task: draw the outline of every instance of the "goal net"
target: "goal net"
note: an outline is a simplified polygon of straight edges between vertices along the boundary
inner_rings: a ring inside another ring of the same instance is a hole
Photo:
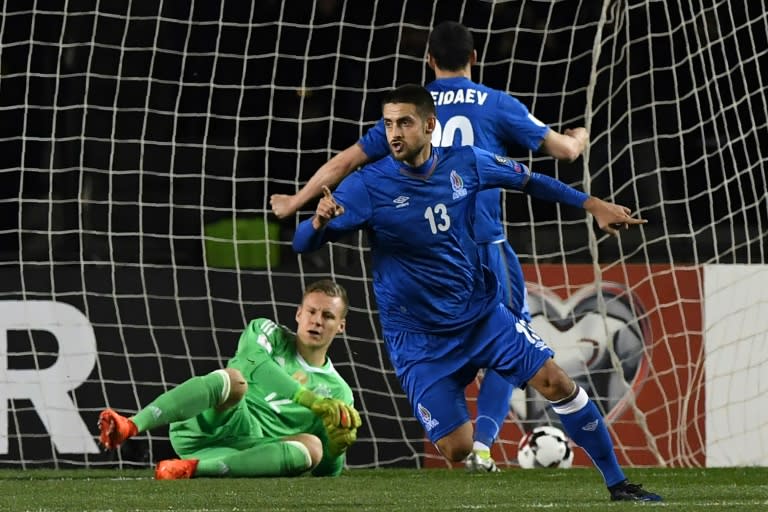
[[[309,203],[295,218],[279,222],[269,211],[269,195],[296,192],[322,163],[355,141],[378,119],[380,93],[402,83],[426,83],[433,78],[424,61],[429,29],[440,20],[458,20],[472,30],[479,58],[472,78],[517,96],[536,116],[559,130],[584,125],[591,133],[591,146],[580,160],[566,165],[511,146],[508,153],[536,170],[633,209],[649,223],[610,239],[577,211],[505,194],[507,235],[524,264],[536,330],[556,349],[558,359],[606,413],[622,464],[684,466],[765,464],[768,459],[768,370],[766,272],[768,209],[766,166],[768,18],[760,2],[732,0],[394,1],[297,0],[157,2],[48,1],[3,3],[0,24],[0,354],[0,464],[25,468],[42,465],[142,467],[172,455],[166,428],[140,435],[114,454],[100,451],[95,441],[97,415],[106,406],[130,415],[161,393],[191,377],[220,368],[233,353],[247,320],[265,315],[291,327],[304,285],[329,275],[348,288],[352,304],[346,333],[333,344],[330,357],[353,389],[365,422],[348,457],[349,467],[444,466],[412,414],[385,352],[372,293],[368,246],[362,233],[300,258],[291,251],[293,229],[315,206]],[[515,465],[517,440],[531,427],[558,421],[533,392],[516,391],[493,455],[501,465]],[[477,385],[466,391],[473,411]]]

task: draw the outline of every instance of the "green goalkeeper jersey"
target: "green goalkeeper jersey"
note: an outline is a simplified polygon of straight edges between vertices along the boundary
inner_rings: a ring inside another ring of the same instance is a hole
[[[329,359],[320,367],[310,366],[296,350],[296,335],[293,331],[266,318],[260,318],[251,321],[240,337],[236,353],[226,366],[240,370],[247,382],[248,389],[245,399],[248,409],[260,425],[265,437],[281,437],[303,433],[314,434],[322,440],[324,448],[327,444],[327,435],[321,419],[308,408],[293,402],[293,396],[285,396],[286,387],[260,378],[259,368],[268,357],[278,364],[288,376],[297,382],[296,390],[300,384],[323,397],[335,398],[353,406],[353,395],[349,386],[337,372]],[[343,456],[334,459],[324,456],[323,461],[313,473],[320,474],[337,474],[343,466]]]

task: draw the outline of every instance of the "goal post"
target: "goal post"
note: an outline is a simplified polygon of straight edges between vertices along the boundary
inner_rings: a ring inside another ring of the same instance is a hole
[[[114,454],[99,450],[94,427],[100,410],[108,406],[130,415],[175,384],[225,365],[247,320],[265,315],[291,327],[304,285],[329,275],[348,288],[351,303],[347,332],[335,341],[330,354],[336,368],[351,385],[364,422],[347,460],[350,468],[446,466],[423,433],[392,370],[380,332],[365,234],[351,236],[309,255],[296,256],[290,247],[294,226],[314,209],[310,203],[295,217],[281,222],[270,213],[269,195],[296,192],[325,161],[354,142],[379,118],[381,92],[403,83],[428,83],[433,77],[424,60],[430,27],[443,20],[459,20],[472,30],[479,58],[472,79],[517,96],[535,116],[559,130],[587,126],[592,140],[583,158],[566,164],[511,146],[508,153],[538,171],[630,208],[649,223],[613,238],[603,235],[581,212],[505,193],[503,201],[508,238],[523,262],[536,330],[556,349],[558,361],[592,396],[607,417],[621,463],[632,466],[765,465],[768,460],[768,425],[765,374],[768,370],[765,275],[768,256],[767,98],[768,18],[760,2],[692,0],[420,1],[100,2],[5,2],[0,19],[0,398],[0,466],[144,467],[172,455],[166,428],[142,434]],[[526,429],[556,421],[536,393],[517,391],[493,454],[501,466],[516,465],[516,444]],[[474,410],[477,385],[468,388],[469,409]],[[575,464],[590,463],[578,450]]]

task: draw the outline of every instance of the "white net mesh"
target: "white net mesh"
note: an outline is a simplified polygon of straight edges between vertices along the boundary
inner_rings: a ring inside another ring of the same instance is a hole
[[[349,458],[350,467],[443,465],[427,444],[386,358],[370,286],[365,239],[360,235],[301,258],[289,249],[294,221],[278,223],[267,209],[270,193],[293,193],[332,155],[354,142],[379,117],[378,93],[395,85],[433,79],[423,61],[429,28],[445,18],[461,21],[472,30],[480,59],[472,78],[515,95],[539,118],[559,129],[585,125],[591,132],[591,149],[575,164],[560,164],[512,147],[510,153],[538,170],[617,202],[635,206],[649,224],[616,240],[597,235],[578,212],[507,195],[505,202],[509,238],[523,260],[537,314],[535,324],[608,414],[624,464],[704,465],[705,459],[703,265],[743,263],[756,274],[765,262],[768,222],[765,71],[768,67],[768,18],[760,1],[663,1],[347,2],[339,0],[234,2],[111,2],[81,1],[4,2],[0,26],[0,274],[0,333],[0,463],[12,465],[143,465],[171,454],[163,429],[139,437],[115,455],[98,453],[93,437],[97,413],[107,405],[129,414],[185,378],[220,367],[233,352],[240,331],[250,317],[268,316],[290,326],[304,284],[330,274],[349,289],[352,302],[348,332],[333,348],[332,357],[353,388],[366,420]],[[535,397],[517,394],[495,455],[501,464],[513,462],[521,431],[548,418]],[[746,331],[732,346],[752,346],[761,339]],[[722,439],[739,433],[713,429]],[[585,339],[596,348],[584,356]],[[750,432],[768,430],[764,420]]]

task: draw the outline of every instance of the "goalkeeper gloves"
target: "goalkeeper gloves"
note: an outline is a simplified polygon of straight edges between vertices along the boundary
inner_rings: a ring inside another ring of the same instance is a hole
[[[310,409],[318,416],[322,419],[327,431],[333,428],[338,427],[349,429],[355,429],[362,425],[360,416],[358,412],[355,408],[337,399],[321,397],[308,389],[301,386],[294,396],[293,401]]]
[[[328,454],[333,457],[337,457],[345,453],[348,448],[356,441],[356,428],[351,428],[333,427],[328,429]]]

